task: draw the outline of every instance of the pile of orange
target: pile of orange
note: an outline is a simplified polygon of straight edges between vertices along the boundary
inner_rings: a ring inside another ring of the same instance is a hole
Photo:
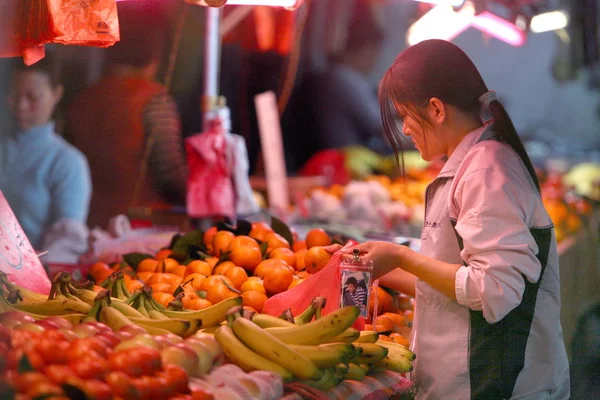
[[[369,299],[370,315],[376,315],[370,324],[366,324],[365,329],[371,330],[375,330],[380,333],[380,339],[399,343],[408,347],[414,313],[414,302],[411,297],[401,294],[393,296],[384,289],[378,286],[371,294]],[[375,297],[377,297],[377,307],[376,314],[374,309]]]
[[[228,231],[219,231],[214,227],[205,232],[203,238],[204,244],[210,257],[183,265],[171,256],[171,250],[161,250],[152,258],[144,259],[130,275],[126,274],[126,284],[130,292],[145,285],[151,287],[155,300],[166,306],[174,299],[174,293],[180,286],[185,294],[181,300],[185,309],[197,310],[205,308],[231,297],[241,296],[245,307],[261,312],[267,298],[299,285],[307,276],[322,270],[332,256],[323,247],[332,243],[332,239],[323,229],[314,229],[307,233],[306,240],[295,240],[293,246],[283,237],[275,232],[267,223],[253,223],[251,231],[248,235],[237,235]],[[111,267],[102,263],[98,263],[90,268],[89,275],[99,284],[121,266],[117,265]]]

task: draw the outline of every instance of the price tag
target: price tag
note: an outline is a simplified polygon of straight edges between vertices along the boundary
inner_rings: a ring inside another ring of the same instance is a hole
[[[267,183],[268,199],[270,208],[280,211],[286,210],[289,205],[289,195],[287,183],[287,175],[284,156],[284,151],[278,110],[276,98],[275,94],[271,91],[255,96],[255,103],[261,140],[261,145]]]

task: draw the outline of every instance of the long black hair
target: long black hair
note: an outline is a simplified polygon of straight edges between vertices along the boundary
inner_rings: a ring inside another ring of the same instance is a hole
[[[489,90],[474,64],[462,50],[452,43],[441,40],[427,40],[410,47],[400,53],[381,81],[379,93],[383,126],[387,137],[396,154],[402,154],[402,132],[397,120],[398,114],[397,105],[401,105],[410,114],[423,123],[428,122],[424,114],[419,110],[419,106],[427,104],[431,98],[435,97],[446,103],[454,106],[466,113],[478,118],[482,107],[478,98]],[[513,148],[525,165],[539,192],[540,186],[533,165],[507,112],[499,101],[491,101],[489,108],[494,121],[492,128],[503,141]],[[403,161],[398,157],[398,163],[403,170]]]

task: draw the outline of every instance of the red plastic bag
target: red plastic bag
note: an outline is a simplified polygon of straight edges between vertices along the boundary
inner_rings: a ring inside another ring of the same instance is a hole
[[[217,120],[213,120],[210,127],[206,132],[189,137],[185,141],[189,170],[189,175],[187,185],[187,214],[191,217],[197,218],[208,217],[221,217],[225,216],[234,219],[236,215],[236,199],[232,176],[234,166],[233,152],[225,135],[227,134]]]
[[[110,47],[120,40],[119,25],[116,0],[45,0],[47,4],[51,19],[50,23],[56,35],[52,42],[70,45],[79,45],[99,47]]]
[[[350,174],[345,166],[345,156],[343,152],[333,149],[319,151],[313,155],[305,164],[300,171],[300,175],[305,176],[327,176],[332,184],[341,184],[343,185],[349,182],[351,178]]]
[[[21,0],[2,0],[0,3],[0,58],[20,57],[22,56],[26,65],[31,65],[43,58],[45,55],[44,46],[37,43],[28,45],[22,41],[22,35],[24,10],[27,4]]]
[[[319,272],[312,275],[303,282],[290,290],[280,293],[268,299],[265,304],[261,312],[275,316],[280,315],[289,308],[294,316],[301,314],[309,305],[312,299],[316,297],[322,297],[326,298],[326,304],[322,314],[325,315],[335,310],[340,308],[341,275],[340,270],[340,264],[342,255],[342,251],[358,244],[357,242],[350,240],[344,247],[333,255],[327,265]],[[359,318],[354,326],[356,329],[364,329],[364,319]]]

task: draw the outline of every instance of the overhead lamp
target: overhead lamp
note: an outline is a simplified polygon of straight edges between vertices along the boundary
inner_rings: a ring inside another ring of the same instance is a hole
[[[530,26],[531,31],[535,33],[539,33],[556,30],[562,29],[568,26],[569,18],[567,12],[561,10],[559,11],[555,11],[547,12],[540,14],[536,15],[531,19]]]
[[[226,5],[234,5],[257,6],[262,6],[281,7],[289,9],[294,9],[299,7],[304,0],[184,0],[188,3],[204,6],[218,7]]]
[[[521,46],[525,43],[526,37],[526,33],[522,30],[518,28],[515,24],[488,11],[484,11],[477,15],[472,21],[471,26],[472,26],[496,38],[514,46]]]
[[[465,0],[416,0],[414,1],[436,5],[445,5],[455,7],[461,7],[465,2]]]
[[[407,34],[407,42],[411,46],[425,40],[434,39],[440,39],[449,41],[456,37],[470,26],[475,17],[475,10],[471,3],[467,2],[459,11],[455,11],[451,5],[437,5],[425,14],[422,17],[409,27]]]

